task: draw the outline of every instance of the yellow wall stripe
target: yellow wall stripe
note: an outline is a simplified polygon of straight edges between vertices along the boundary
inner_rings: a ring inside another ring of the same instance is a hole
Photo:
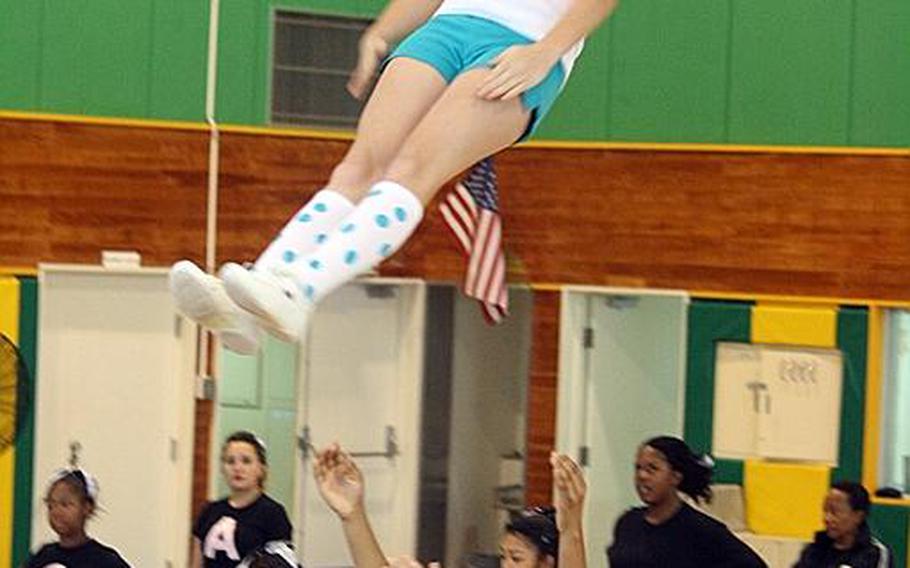
[[[11,447],[0,452],[0,568],[10,568],[12,560],[13,513],[15,466],[15,448]],[[0,277],[0,331],[9,337],[13,342],[18,344],[20,301],[19,280],[9,277]]]
[[[0,266],[0,277],[5,276],[37,276],[39,270],[34,266],[30,267],[24,266]]]
[[[746,460],[744,470],[744,486],[747,524],[750,530],[759,535],[789,537],[810,541],[815,532],[823,527],[820,505],[824,500],[830,481],[830,468],[826,465],[820,465]]]
[[[754,343],[767,343],[822,347],[836,347],[837,315],[837,307],[811,306],[760,302],[752,308],[751,329],[751,338]]]
[[[882,310],[876,307],[869,307],[867,367],[864,428],[862,481],[865,487],[874,488],[878,486],[878,467],[881,436],[881,406],[882,388],[883,326],[884,322]]]
[[[754,145],[681,143],[644,143],[640,142],[535,140],[523,143],[518,146],[541,149],[549,149],[641,151],[718,153],[747,153],[880,156],[893,157],[910,157],[910,149],[885,147]],[[211,128],[203,122],[101,117],[0,110],[0,119],[47,121],[132,127],[206,131]],[[276,136],[300,137],[349,140],[353,139],[353,131],[324,130],[295,127],[278,127],[233,125],[219,125],[220,131]]]
[[[699,290],[689,290],[690,297],[712,300],[723,300],[746,301],[808,305],[817,305],[821,304],[831,306],[845,305],[850,306],[876,306],[884,308],[910,309],[910,301],[866,298],[847,298],[816,296],[802,296],[767,294],[760,294],[745,292],[734,292]]]

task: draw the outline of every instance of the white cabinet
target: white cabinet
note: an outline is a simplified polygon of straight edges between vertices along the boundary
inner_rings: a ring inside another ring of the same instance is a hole
[[[811,461],[837,465],[842,389],[842,355],[838,350],[734,343],[720,343],[717,348],[715,382],[713,446],[716,457],[740,459],[753,458]]]

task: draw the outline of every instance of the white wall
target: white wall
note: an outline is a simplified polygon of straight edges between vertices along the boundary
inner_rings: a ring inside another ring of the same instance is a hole
[[[910,472],[905,471],[904,456],[910,457],[910,412],[906,412],[910,405],[910,312],[902,310],[888,311],[885,335],[886,342],[882,407],[883,418],[882,427],[882,447],[880,481],[882,485],[902,487],[905,493],[910,493]]]
[[[524,450],[527,381],[531,338],[531,295],[528,290],[513,288],[510,292],[510,316],[500,325],[492,327],[485,323],[475,302],[459,295],[455,303],[451,436],[450,442],[446,550],[445,566],[459,566],[465,554],[476,552],[496,553],[502,528],[499,516],[494,508],[494,490],[498,483],[502,455]]]

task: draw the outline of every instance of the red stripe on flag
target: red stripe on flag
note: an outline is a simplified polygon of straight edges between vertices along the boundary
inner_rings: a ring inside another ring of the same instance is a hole
[[[465,295],[477,299],[485,317],[490,323],[500,323],[508,313],[508,295],[505,280],[506,266],[502,247],[502,226],[500,217],[495,210],[488,209],[489,202],[480,207],[464,183],[481,184],[489,182],[491,186],[481,187],[472,184],[473,191],[491,191],[492,195],[482,195],[483,199],[491,198],[495,200],[495,177],[491,182],[488,176],[493,175],[491,171],[484,171],[479,163],[466,178],[459,182],[440,204],[440,212],[466,258],[467,267],[463,287]]]

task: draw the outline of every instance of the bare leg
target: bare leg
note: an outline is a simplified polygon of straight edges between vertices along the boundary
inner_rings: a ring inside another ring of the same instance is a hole
[[[316,250],[287,264],[281,274],[255,274],[235,265],[226,266],[223,276],[228,294],[241,308],[254,315],[263,327],[281,339],[295,341],[303,331],[312,305],[355,276],[375,266],[404,243],[423,217],[423,206],[446,180],[478,160],[512,144],[526,128],[530,115],[519,100],[487,101],[476,97],[475,91],[490,71],[485,68],[464,73],[446,89],[410,133],[400,124],[401,117],[365,116],[362,125],[370,136],[360,137],[343,164],[355,165],[356,174],[346,178],[348,188],[378,177],[379,167],[391,151],[393,157],[380,181],[371,187],[369,193]],[[390,131],[406,137],[399,151],[390,142]],[[375,121],[381,121],[380,138],[374,135]],[[351,173],[342,168],[336,170],[339,178]],[[389,108],[386,113],[395,114],[396,110]],[[394,100],[383,99],[390,106]]]
[[[297,211],[275,239],[260,256],[256,263],[257,268],[270,268],[293,262],[296,258],[313,250],[350,211],[353,205],[382,174],[405,139],[446,89],[445,80],[436,70],[427,64],[409,58],[395,58],[387,67],[362,113],[355,141],[340,164],[334,170],[329,185],[333,191],[323,191]],[[226,294],[220,281],[206,274],[191,262],[185,261],[174,265],[171,272],[170,285],[179,310],[209,328],[220,331],[222,339],[228,348],[240,353],[254,353],[258,348],[258,330],[248,315],[241,312]]]
[[[443,78],[432,66],[412,59],[396,58],[391,62],[381,77],[361,116],[356,137],[343,160],[335,168],[326,189],[317,193],[296,212],[258,258],[255,264],[257,269],[269,269],[282,266],[312,251],[327,238],[328,234],[352,211],[354,205],[383,172],[407,136],[445,90],[446,84]]]
[[[344,158],[334,169],[328,185],[355,202],[380,178],[408,136],[446,89],[446,82],[436,70],[427,64],[413,59],[399,57],[392,60],[381,76],[378,83],[361,115],[355,140]]]
[[[390,164],[382,180],[371,186],[369,195],[360,202],[314,251],[287,265],[307,299],[317,302],[346,281],[378,264],[402,245],[418,225],[423,215],[423,207],[446,180],[478,160],[512,144],[526,128],[530,113],[519,100],[489,101],[476,97],[476,89],[490,71],[486,69],[477,69],[466,73],[456,79],[432,107],[408,137]],[[253,312],[268,312],[257,307]]]
[[[489,101],[478,98],[474,93],[490,71],[484,68],[469,71],[458,77],[433,106],[407,139],[385,172],[384,178],[399,183],[413,192],[426,204],[446,181],[479,160],[513,144],[526,129],[531,114],[518,99],[503,101]]]

